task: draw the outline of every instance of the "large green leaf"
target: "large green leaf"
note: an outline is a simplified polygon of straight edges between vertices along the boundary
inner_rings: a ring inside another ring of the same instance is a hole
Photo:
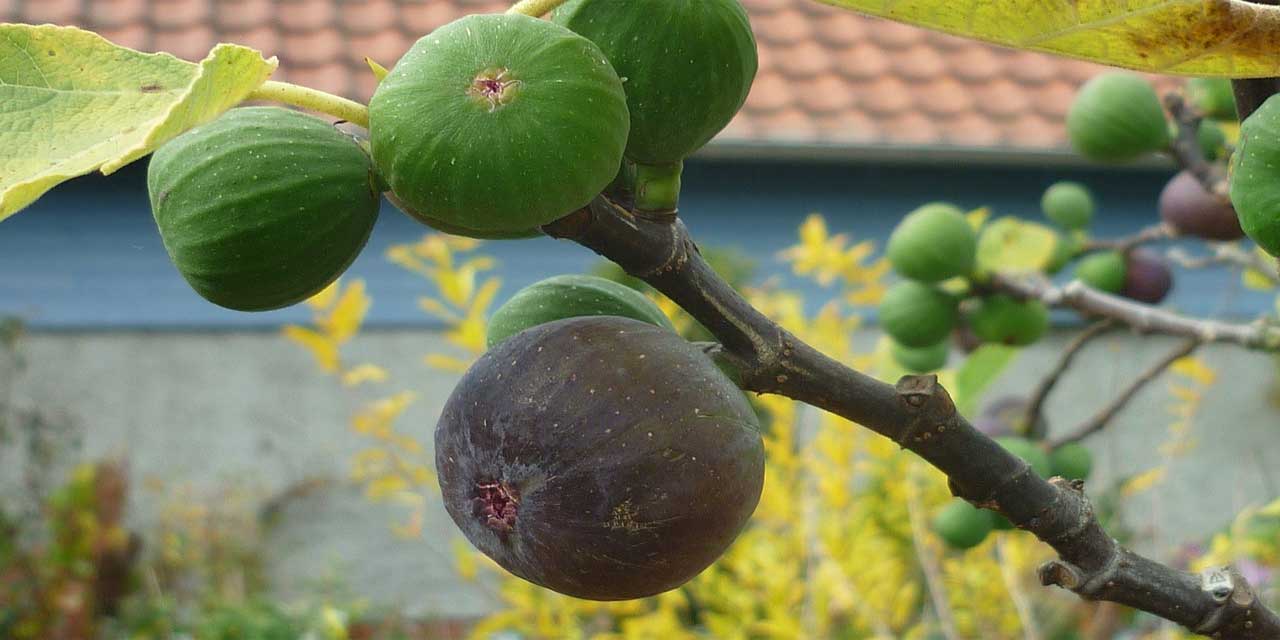
[[[1259,5],[1237,0],[869,0],[820,0],[821,2],[940,31],[1017,48],[1036,50],[1150,72],[1190,75],[1252,77],[1280,75],[1280,7]]]
[[[100,169],[105,175],[143,156],[184,131],[212,119],[243,100],[266,80],[276,68],[276,59],[264,60],[260,53],[241,46],[220,44],[198,65],[164,54],[147,54],[116,46],[94,33],[70,27],[0,24],[0,150],[0,221],[13,214],[62,181]]]

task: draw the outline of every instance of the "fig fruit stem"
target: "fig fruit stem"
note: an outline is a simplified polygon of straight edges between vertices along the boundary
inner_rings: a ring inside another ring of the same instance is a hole
[[[1104,429],[1137,394],[1148,384],[1157,378],[1176,361],[1192,353],[1204,343],[1196,338],[1189,338],[1142,373],[1125,389],[1105,407],[1074,430],[1066,435],[1052,440],[1048,444],[1050,451],[1069,443],[1080,441]]]
[[[648,213],[669,214],[676,212],[681,188],[682,160],[668,164],[654,165],[635,163],[635,209],[640,212]]]
[[[1221,198],[1227,198],[1229,187],[1225,163],[1214,162],[1205,157],[1199,138],[1199,130],[1204,117],[1188,105],[1180,93],[1170,93],[1164,97],[1164,103],[1176,126],[1176,135],[1171,139],[1168,151],[1182,168],[1190,172],[1199,181],[1206,191]]]
[[[550,12],[566,2],[568,0],[521,0],[508,9],[507,13],[512,14],[521,14],[537,18],[542,16]]]
[[[369,126],[368,108],[361,103],[311,88],[279,81],[267,81],[248,96],[247,100],[262,100],[283,103],[326,114],[365,128]]]
[[[1113,601],[1158,615],[1199,633],[1229,640],[1257,640],[1280,637],[1280,616],[1268,608],[1251,585],[1232,569],[1197,575],[1166,566],[1125,549],[1104,530],[1080,482],[1062,478],[1042,479],[1025,462],[973,427],[959,412],[935,376],[905,376],[894,386],[845,366],[792,335],[751,305],[707,264],[680,218],[659,220],[637,215],[599,196],[587,206],[541,228],[552,237],[573,240],[611,260],[671,298],[713,333],[742,373],[742,387],[750,392],[779,394],[838,415],[894,440],[948,475],[951,492],[979,506],[992,509],[1051,546],[1060,557],[1038,568],[1041,584],[1063,586],[1086,599]],[[1022,297],[1039,297],[1050,285],[1020,286],[1013,280],[1010,293],[1022,292]],[[1184,327],[1188,320],[1145,326],[1150,330]],[[1244,329],[1236,328],[1236,337],[1245,339]],[[1142,314],[1156,311],[1139,304]]]

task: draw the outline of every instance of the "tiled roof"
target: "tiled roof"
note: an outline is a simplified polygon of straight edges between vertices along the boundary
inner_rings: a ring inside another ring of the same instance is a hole
[[[745,108],[717,140],[724,142],[859,145],[930,145],[1043,151],[1065,147],[1064,117],[1076,86],[1104,69],[1095,64],[1005,49],[836,9],[810,0],[744,0],[759,42],[760,70]],[[374,88],[374,80],[363,61],[365,55],[390,67],[418,36],[467,13],[503,11],[510,3],[496,0],[0,0],[0,21],[79,25],[99,32],[112,41],[145,51],[163,50],[198,61],[218,41],[238,42],[278,57],[281,65],[276,78],[366,100]],[[1171,86],[1172,79],[1158,79],[1160,87]]]

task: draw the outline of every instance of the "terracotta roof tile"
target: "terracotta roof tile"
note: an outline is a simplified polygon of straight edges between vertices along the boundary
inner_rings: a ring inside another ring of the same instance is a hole
[[[760,70],[745,107],[718,139],[758,142],[819,142],[825,144],[921,144],[1036,149],[1065,147],[1064,117],[1078,85],[1105,69],[1095,64],[1009,50],[841,10],[810,0],[743,0],[757,35]],[[78,25],[98,31],[116,43],[143,50],[167,50],[185,59],[200,60],[217,41],[239,42],[280,58],[281,66],[276,76],[366,101],[376,86],[362,59],[367,55],[389,68],[417,38],[467,13],[503,11],[511,0],[145,0],[0,0],[0,21]],[[1175,79],[1150,77],[1161,92],[1178,85]]]

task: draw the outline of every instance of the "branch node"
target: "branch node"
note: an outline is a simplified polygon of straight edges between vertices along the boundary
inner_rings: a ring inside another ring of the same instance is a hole
[[[919,442],[933,438],[932,425],[938,425],[938,433],[944,432],[946,424],[956,416],[956,408],[948,392],[938,383],[936,375],[908,375],[900,379],[896,386],[896,390],[900,399],[913,418],[910,424],[898,434],[895,440],[900,446],[907,448],[910,441]]]

